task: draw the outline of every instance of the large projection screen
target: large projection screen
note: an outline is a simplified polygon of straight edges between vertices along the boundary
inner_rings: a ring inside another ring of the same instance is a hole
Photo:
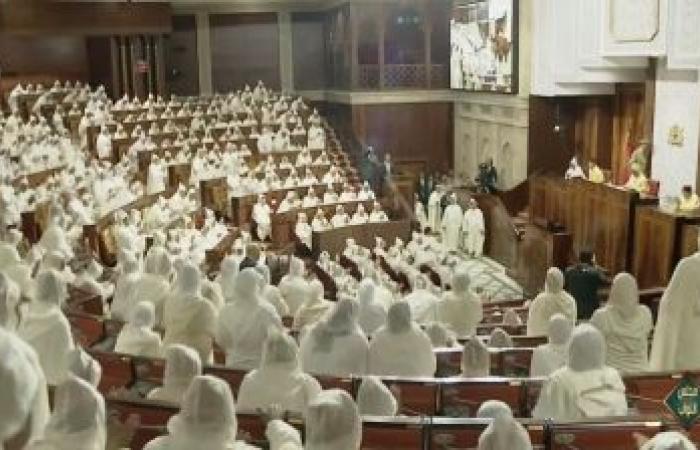
[[[518,21],[517,0],[454,0],[450,28],[451,51],[450,72],[450,85],[452,89],[506,93],[518,93],[518,61],[517,57]]]

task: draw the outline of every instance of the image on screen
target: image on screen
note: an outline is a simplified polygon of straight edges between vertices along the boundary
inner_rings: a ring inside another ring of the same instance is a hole
[[[451,75],[450,88],[471,91],[485,91],[505,93],[517,93],[517,0],[454,0],[450,27],[451,55],[450,69]]]

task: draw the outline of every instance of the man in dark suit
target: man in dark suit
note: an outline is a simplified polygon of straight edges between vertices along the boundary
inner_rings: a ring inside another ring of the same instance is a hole
[[[246,246],[246,255],[239,265],[239,272],[246,268],[255,268],[258,264],[260,257],[260,250],[258,246],[254,244],[250,244]]]
[[[567,268],[565,275],[565,289],[573,296],[576,301],[577,307],[577,315],[579,320],[588,320],[600,305],[598,297],[598,291],[605,281],[604,276],[600,269],[595,266],[593,259],[593,252],[585,250],[580,252],[579,263]]]

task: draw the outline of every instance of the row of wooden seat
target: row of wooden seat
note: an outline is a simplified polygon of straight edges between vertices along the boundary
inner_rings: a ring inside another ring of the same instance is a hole
[[[481,434],[490,422],[482,419],[412,417],[363,417],[362,430],[362,450],[421,450],[476,449]],[[636,434],[649,438],[660,432],[676,428],[676,424],[642,417],[625,418],[613,418],[574,423],[555,423],[551,421],[521,420],[530,437],[534,448],[540,450],[637,450]],[[130,449],[140,449],[150,440],[166,433],[164,426],[169,418],[178,412],[178,407],[160,402],[107,398],[108,411],[123,420],[133,415],[139,416],[141,424],[131,440]],[[265,422],[256,414],[237,413],[239,438],[266,449]],[[298,418],[288,421],[304,435],[303,423]]]
[[[539,396],[544,379],[521,377],[492,377],[485,378],[422,378],[382,377],[382,381],[398,394],[401,414],[412,416],[473,417],[480,405],[487,400],[495,399],[507,403],[518,417],[529,417]],[[141,387],[138,391],[146,391],[162,383],[165,362],[161,359],[146,358],[92,350],[91,353],[103,366],[103,377],[100,387],[101,391],[107,393],[115,389]],[[667,420],[674,419],[664,402],[679,382],[682,374],[663,372],[628,375],[623,376],[631,411],[636,413]],[[238,392],[246,371],[233,369],[218,365],[204,367],[204,372],[218,377],[226,381],[234,393]],[[361,377],[347,377],[317,376],[318,381],[325,389],[334,388],[342,389],[355,396],[359,388]],[[700,371],[684,375],[700,382]]]

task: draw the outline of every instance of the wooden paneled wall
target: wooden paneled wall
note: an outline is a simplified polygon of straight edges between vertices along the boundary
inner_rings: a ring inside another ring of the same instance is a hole
[[[618,183],[624,183],[630,174],[627,165],[629,157],[636,143],[645,137],[651,137],[654,128],[649,124],[650,114],[653,114],[653,105],[650,113],[646,105],[645,84],[631,84],[619,85],[614,100],[614,110],[612,134],[612,144],[614,151],[612,155],[611,167],[614,181]]]
[[[426,161],[428,169],[447,171],[453,167],[453,122],[452,103],[420,103],[410,104],[402,103],[400,104],[362,105],[352,105],[351,110],[352,128],[359,141],[366,146],[371,146],[381,154],[388,152],[395,161]]]
[[[199,94],[199,75],[197,45],[196,21],[194,15],[175,15],[173,19],[173,32],[165,38],[164,46],[167,84],[170,93],[178,95],[190,96]]]
[[[528,172],[563,174],[571,158],[576,154],[580,162],[595,161],[601,168],[612,171],[612,180],[620,185],[626,181],[628,174],[625,170],[630,151],[629,147],[647,135],[648,126],[645,87],[644,83],[619,85],[615,95],[607,96],[546,98],[534,96],[530,97]],[[558,133],[554,129],[556,124],[560,127]]]
[[[17,36],[0,33],[0,65],[3,77],[14,76],[20,77],[24,76],[29,77],[37,75],[53,75],[57,78],[88,81],[90,71],[85,37],[77,36]]]
[[[280,89],[279,44],[279,29],[276,13],[252,13],[248,14],[214,14],[210,16],[211,36],[212,83],[215,91],[224,92],[240,88],[246,84],[253,86],[261,79],[271,89]]]
[[[56,2],[44,0],[6,0],[0,8],[0,29],[3,33],[29,35],[44,35],[48,34],[61,35],[79,35],[86,36],[120,34],[143,34],[168,33],[171,28],[171,7],[169,3],[161,2],[72,2],[66,1]]]
[[[574,117],[573,130],[574,148],[581,161],[594,161],[602,168],[611,169],[612,127],[612,102],[613,98],[600,96],[578,99],[573,110]]]
[[[636,214],[642,206],[655,205],[656,199],[641,199],[638,194],[601,184],[594,184],[584,180],[565,181],[560,177],[536,177],[530,180],[530,213],[534,223],[551,224],[558,224],[571,234],[573,239],[573,248],[576,254],[583,250],[591,250],[595,253],[598,263],[613,274],[631,270],[634,252],[634,228]]]
[[[324,65],[325,61],[326,49],[324,33],[325,12],[298,12],[292,14],[293,61],[294,71],[294,87],[299,90],[315,90],[324,89],[326,85]]]
[[[569,162],[574,154],[574,144],[573,133],[568,132],[572,127],[573,121],[566,107],[562,104],[566,99],[531,96],[529,102],[528,168],[528,175],[543,173],[560,174],[564,173]],[[554,129],[557,124],[560,128],[557,133]]]

